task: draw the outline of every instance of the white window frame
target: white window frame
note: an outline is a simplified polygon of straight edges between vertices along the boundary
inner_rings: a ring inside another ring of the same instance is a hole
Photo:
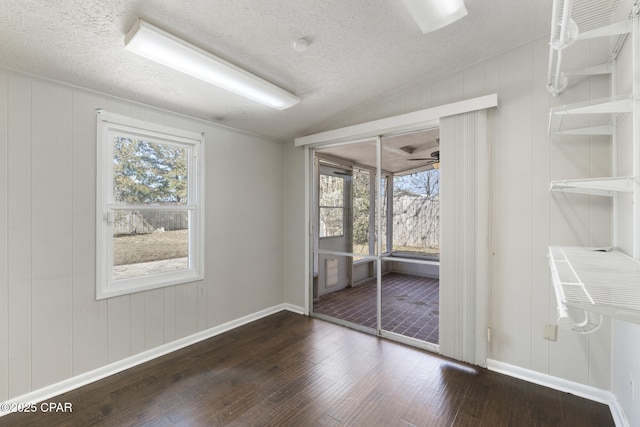
[[[97,117],[97,171],[96,194],[96,300],[179,284],[199,281],[204,279],[204,134],[196,133],[158,125],[99,110]],[[188,268],[181,270],[116,280],[112,278],[113,264],[113,210],[125,208],[130,208],[189,211],[189,251]],[[186,205],[180,207],[157,205],[125,205],[113,203],[113,140],[114,134],[133,135],[146,137],[152,140],[188,148],[188,199]]]

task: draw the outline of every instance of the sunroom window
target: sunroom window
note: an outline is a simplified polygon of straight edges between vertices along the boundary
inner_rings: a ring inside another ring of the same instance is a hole
[[[439,259],[440,253],[440,172],[437,168],[404,175],[397,175],[393,177],[393,243],[392,252],[396,254],[422,256]]]

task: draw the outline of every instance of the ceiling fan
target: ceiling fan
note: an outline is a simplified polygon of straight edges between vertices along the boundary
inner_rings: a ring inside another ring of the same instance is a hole
[[[436,150],[431,152],[429,157],[424,156],[420,157],[417,157],[407,158],[407,160],[412,161],[421,161],[426,162],[425,165],[430,165],[435,169],[439,169],[440,167],[440,154],[439,150]]]
[[[440,157],[439,149],[431,152],[429,156],[411,157],[407,158],[407,160],[412,161],[426,161],[429,163],[439,163]]]

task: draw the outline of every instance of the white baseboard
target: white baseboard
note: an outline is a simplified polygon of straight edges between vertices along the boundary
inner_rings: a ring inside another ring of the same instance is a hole
[[[242,317],[214,327],[143,352],[79,375],[11,399],[0,403],[0,417],[12,412],[11,408],[19,404],[28,404],[41,402],[128,369],[185,347],[191,345],[278,312],[287,310],[299,314],[304,314],[304,308],[295,305],[283,303]]]
[[[611,393],[612,400],[609,404],[610,410],[615,423],[616,427],[631,427],[622,409],[622,407],[616,398],[615,394]]]
[[[487,369],[536,384],[591,400],[608,405],[615,423],[616,427],[629,427],[629,426],[617,400],[612,392],[549,375],[491,359],[487,359]]]
[[[280,311],[285,310],[298,314],[303,315],[308,315],[308,313],[306,312],[304,307],[298,306],[292,304],[286,303],[284,303],[277,306],[282,308],[281,309]]]

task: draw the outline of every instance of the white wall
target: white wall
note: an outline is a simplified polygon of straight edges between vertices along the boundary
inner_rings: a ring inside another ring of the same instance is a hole
[[[613,360],[613,392],[630,426],[640,426],[640,325],[622,321],[614,321]],[[628,254],[633,255],[633,197],[629,194],[618,195],[618,223],[617,238],[620,249]],[[617,163],[619,176],[633,176],[632,147],[633,138],[632,129],[632,115],[625,115],[620,121],[618,129],[619,149]],[[632,93],[632,74],[631,63],[632,59],[631,40],[629,39],[619,57],[617,67],[618,94],[625,95]],[[634,154],[640,157],[640,152]]]
[[[283,299],[284,193],[284,151],[282,143],[79,89],[0,71],[0,401],[6,400],[203,330],[282,303]],[[95,244],[96,122],[95,112],[97,108],[165,125],[206,133],[206,280],[99,301],[95,301]]]
[[[614,321],[613,380],[613,392],[624,414],[629,426],[640,426],[640,325],[622,321]]]
[[[309,229],[305,221],[305,191],[306,187],[305,168],[305,149],[301,147],[294,147],[293,143],[285,144],[285,175],[284,190],[286,195],[285,200],[285,261],[284,298],[285,302],[301,307],[305,307],[305,289],[308,279],[306,267],[309,262],[305,257],[305,236]]]
[[[598,332],[584,337],[560,329],[557,342],[543,340],[544,322],[555,322],[555,300],[551,288],[546,253],[549,244],[609,244],[610,236],[609,202],[573,195],[570,204],[567,196],[550,195],[548,189],[550,179],[605,175],[609,173],[610,155],[609,143],[603,139],[552,141],[548,136],[548,113],[552,105],[582,101],[608,94],[609,77],[580,78],[560,97],[552,98],[545,89],[548,58],[548,40],[542,39],[454,74],[444,79],[365,107],[354,114],[343,114],[330,128],[336,128],[387,117],[492,93],[498,93],[499,107],[492,115],[493,143],[493,199],[495,227],[492,234],[494,248],[488,325],[493,329],[488,357],[498,361],[606,390],[610,390],[611,327],[608,321]],[[287,259],[286,294],[290,303],[300,305],[304,303],[299,297],[305,280],[301,265],[294,271],[292,265],[305,262],[302,256],[305,227],[299,226],[296,236],[292,230],[287,240]],[[292,142],[287,148],[287,174],[303,181],[303,149],[294,147]],[[288,205],[301,210],[304,203],[304,188],[291,184],[287,189]],[[570,68],[589,62],[601,47],[595,45],[587,47],[566,64]]]

